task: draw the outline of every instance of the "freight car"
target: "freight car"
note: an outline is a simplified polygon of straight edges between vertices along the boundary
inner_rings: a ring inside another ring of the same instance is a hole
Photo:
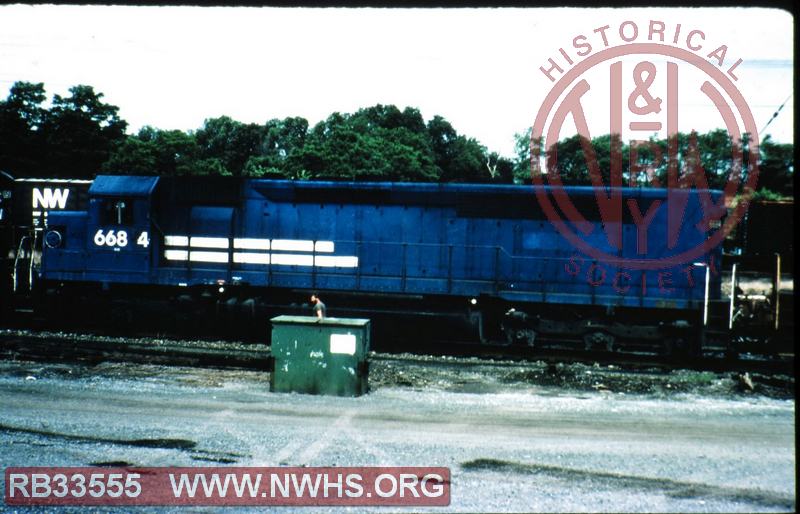
[[[50,212],[86,210],[89,190],[92,180],[61,179],[14,178],[9,173],[0,171],[0,267],[3,277],[0,286],[0,296],[3,300],[0,316],[16,308],[31,308],[31,295],[40,265],[41,258],[42,238]]]
[[[742,254],[749,257],[773,256],[777,253],[781,254],[786,262],[793,262],[794,258],[793,246],[795,235],[793,227],[794,215],[794,200],[771,201],[765,200],[751,202],[744,221],[737,233]]]
[[[129,300],[148,297],[179,318],[191,310],[229,331],[245,326],[263,330],[269,313],[290,312],[313,290],[321,291],[334,315],[370,315],[381,340],[413,341],[421,335],[460,338],[467,333],[478,341],[535,345],[552,339],[582,346],[614,349],[639,345],[667,351],[699,344],[705,307],[720,296],[720,276],[709,272],[720,259],[719,247],[687,264],[666,270],[631,271],[593,261],[581,255],[561,236],[539,207],[531,186],[286,181],[258,179],[98,176],[91,186],[86,210],[51,212],[44,235],[43,292],[51,315],[79,305],[81,312],[102,316],[85,302],[107,299],[110,304],[126,304],[124,319],[135,323]],[[665,234],[650,233],[647,257],[674,255],[703,243],[708,234],[696,229],[703,215],[697,191],[686,190],[685,226],[674,248],[667,248]],[[566,188],[585,219],[594,245],[603,245],[604,234],[591,187]],[[621,258],[639,257],[635,223],[628,213],[621,219],[623,243],[617,254]],[[664,190],[623,188],[623,203],[635,197],[643,211],[666,196]],[[651,232],[666,230],[666,208],[656,208]]]
[[[731,270],[731,290],[737,291],[733,307],[729,309],[730,338],[733,346],[743,352],[763,348],[765,340],[770,343],[771,353],[794,353],[794,318],[793,314],[794,296],[793,288],[787,282],[794,268],[794,232],[793,228],[794,212],[794,202],[791,198],[779,201],[760,200],[751,202],[745,217],[736,232],[735,250],[726,256],[726,268]]]

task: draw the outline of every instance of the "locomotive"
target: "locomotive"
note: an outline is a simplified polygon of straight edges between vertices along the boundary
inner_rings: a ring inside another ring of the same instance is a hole
[[[4,298],[0,310],[0,316],[16,309],[32,309],[31,293],[36,286],[35,282],[38,278],[41,265],[42,247],[42,240],[48,217],[51,212],[85,210],[88,202],[88,191],[92,181],[77,179],[15,178],[4,171],[0,171],[0,268],[4,277],[0,284],[0,297]]]
[[[74,317],[73,309],[105,318],[99,303],[117,306],[123,322],[135,323],[134,306],[150,301],[179,320],[189,313],[230,333],[248,327],[262,333],[271,313],[298,312],[310,291],[320,291],[337,316],[371,316],[378,340],[411,341],[423,334],[432,338],[466,338],[485,343],[536,345],[553,342],[612,350],[644,347],[664,352],[699,350],[708,318],[709,304],[720,299],[720,247],[710,248],[692,262],[669,269],[636,271],[586,258],[566,241],[539,206],[531,186],[479,184],[438,184],[296,181],[218,177],[97,176],[89,189],[86,209],[50,212],[42,238],[43,256],[40,274],[41,303],[50,316]],[[591,187],[564,188],[583,216],[584,230],[595,245],[603,246],[604,228]],[[667,247],[666,237],[650,237],[644,257],[676,255],[702,244],[708,233],[695,229],[682,231],[673,247]],[[641,258],[635,221],[629,212],[619,220],[622,245],[613,250],[620,259]],[[646,213],[649,206],[667,199],[664,189],[621,188],[622,203],[634,198]],[[698,190],[684,190],[684,226],[699,227],[705,216]],[[667,211],[664,205],[654,209],[650,232],[665,231]],[[722,193],[707,192],[716,203]]]

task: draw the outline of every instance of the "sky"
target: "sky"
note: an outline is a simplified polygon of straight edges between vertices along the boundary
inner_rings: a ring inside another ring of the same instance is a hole
[[[426,121],[438,114],[450,121],[458,132],[474,138],[491,150],[510,157],[514,152],[514,135],[530,127],[553,84],[540,70],[551,57],[570,69],[558,49],[563,47],[577,64],[581,61],[572,45],[573,37],[585,35],[597,54],[603,45],[598,28],[608,24],[606,34],[611,46],[623,45],[618,29],[625,20],[635,23],[639,32],[636,42],[645,42],[650,20],[663,21],[668,39],[681,24],[677,47],[686,49],[686,35],[694,29],[703,31],[702,48],[693,53],[719,67],[717,60],[705,56],[721,45],[728,47],[721,70],[725,71],[740,58],[735,85],[749,105],[759,132],[786,98],[790,100],[765,132],[778,142],[793,143],[793,18],[785,11],[757,8],[653,8],[619,9],[563,8],[397,9],[367,8],[353,9],[8,5],[0,6],[0,99],[17,79],[44,83],[48,93],[65,95],[70,86],[87,83],[103,94],[106,101],[118,107],[132,134],[145,124],[164,129],[196,130],[208,118],[226,115],[243,122],[263,123],[272,118],[303,116],[313,125],[334,112],[350,112],[379,103],[419,108]],[[706,131],[723,126],[719,112],[698,87],[704,79],[695,66],[681,65],[680,129]],[[592,136],[608,132],[608,61],[589,70],[592,89],[586,97],[586,115]],[[650,59],[656,67],[650,96],[659,97],[665,94],[666,59]],[[633,91],[632,75],[640,57],[623,58],[624,96]],[[561,138],[575,132],[569,121],[562,126]]]

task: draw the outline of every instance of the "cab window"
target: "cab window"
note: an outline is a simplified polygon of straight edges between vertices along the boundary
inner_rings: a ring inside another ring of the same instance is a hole
[[[134,220],[133,211],[133,199],[129,198],[108,198],[103,201],[101,209],[101,222],[105,225],[128,225],[132,224]]]

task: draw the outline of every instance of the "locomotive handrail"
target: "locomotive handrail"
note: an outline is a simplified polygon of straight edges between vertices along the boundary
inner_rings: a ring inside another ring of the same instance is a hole
[[[18,284],[18,280],[17,276],[18,272],[18,265],[21,252],[22,254],[24,242],[29,239],[30,239],[31,235],[25,235],[20,238],[20,240],[14,260],[14,266],[12,274],[12,288],[13,292],[17,292]]]
[[[334,240],[335,245],[353,245],[359,263],[364,263],[364,246],[372,246],[376,248],[396,248],[396,255],[400,257],[391,267],[396,267],[396,273],[390,272],[366,273],[371,276],[392,277],[400,277],[400,291],[406,291],[409,279],[434,279],[438,277],[415,271],[418,267],[409,265],[409,250],[413,248],[425,248],[443,252],[440,258],[446,261],[439,261],[440,278],[445,280],[445,290],[452,293],[454,283],[465,279],[454,274],[453,263],[455,249],[463,249],[468,255],[471,251],[477,253],[484,252],[485,257],[491,255],[492,265],[480,279],[474,279],[490,284],[494,292],[498,292],[504,277],[515,279],[519,269],[527,263],[541,263],[543,260],[556,266],[570,262],[571,257],[547,257],[511,254],[503,245],[457,245],[425,242],[417,243],[394,241],[373,241],[369,242],[350,240]],[[360,266],[355,272],[357,285],[365,273]],[[543,275],[536,282],[543,283],[549,281]],[[312,275],[315,280],[318,273],[315,269]],[[505,262],[506,272],[502,273]],[[378,255],[379,262],[383,259]]]
[[[489,250],[498,251],[510,259],[537,260],[542,260],[541,256],[514,254],[510,253],[504,245],[458,245],[435,243],[415,243],[395,241],[374,241],[338,240],[332,240],[335,244],[372,245],[393,245],[399,248],[406,247],[425,247],[443,249],[451,247],[456,248]],[[547,257],[547,260],[552,260],[569,261],[570,257]]]
[[[42,231],[37,229],[38,230],[34,230],[33,240],[31,244],[31,254],[28,266],[28,287],[31,292],[33,289],[33,274],[34,264],[36,249],[36,244],[38,240],[39,234]]]

